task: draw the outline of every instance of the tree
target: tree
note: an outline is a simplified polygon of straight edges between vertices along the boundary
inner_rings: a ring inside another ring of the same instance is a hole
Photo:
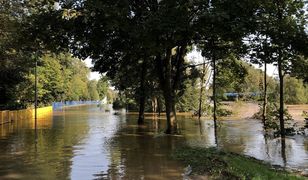
[[[260,29],[257,29],[257,35],[253,36],[253,39],[250,44],[252,53],[250,53],[251,61],[252,63],[259,64],[261,67],[262,63],[264,65],[263,78],[263,103],[262,110],[263,108],[262,115],[262,119],[264,127],[266,127],[267,107],[268,97],[267,88],[268,90],[267,73],[267,65],[273,63],[273,51],[271,50],[270,39],[265,35],[259,34],[259,32],[267,32],[269,28],[270,25],[268,21],[267,21],[260,25]],[[268,16],[261,13],[260,18],[265,18]]]
[[[202,51],[202,55],[211,61],[211,65],[213,70],[213,80],[212,84],[213,90],[213,100],[214,108],[213,112],[214,124],[216,130],[217,124],[216,122],[217,118],[216,112],[217,108],[217,97],[216,78],[218,69],[217,68],[217,63],[225,58],[233,52],[235,55],[239,56],[245,52],[245,45],[242,40],[246,35],[249,31],[251,18],[246,18],[252,16],[255,11],[256,6],[257,8],[256,2],[235,1],[208,1],[208,7],[200,18],[200,22],[197,27],[197,30],[201,37],[199,38],[198,43],[199,47]]]
[[[286,76],[285,81],[284,87],[285,97],[285,102],[289,104],[302,104],[307,103],[307,95],[306,93],[308,89],[304,85],[302,80],[294,78],[295,77]]]
[[[249,85],[247,80],[248,72],[248,68],[245,67],[243,62],[237,59],[233,55],[229,55],[231,56],[227,57],[221,61],[217,64],[217,69],[219,69],[219,71],[217,74],[216,80],[217,88],[217,101],[221,100],[223,98],[223,94],[227,92],[245,93],[247,89],[248,91],[252,88],[251,87],[250,83]],[[224,68],[227,67],[229,68]]]
[[[101,99],[105,99],[103,98],[107,97],[108,90],[109,86],[108,80],[106,76],[101,76],[97,83],[97,91],[99,95],[100,100]]]
[[[96,80],[92,80],[88,82],[88,89],[90,100],[99,100],[99,95],[97,89],[97,82]]]
[[[154,60],[160,80],[160,85],[164,95],[165,101],[167,121],[167,132],[170,133],[172,129],[176,124],[175,119],[175,110],[176,89],[180,88],[181,77],[184,72],[183,65],[184,61],[184,57],[187,51],[186,47],[192,43],[191,38],[193,34],[191,30],[196,16],[196,2],[180,1],[176,2],[168,0],[160,1],[124,1],[120,3],[116,1],[101,2],[89,0],[78,4],[64,4],[65,12],[74,12],[74,16],[65,16],[66,23],[59,19],[59,15],[53,18],[59,20],[59,22],[48,26],[51,30],[61,23],[64,27],[75,27],[67,33],[63,34],[72,36],[70,47],[76,55],[85,58],[89,56],[94,60],[95,64],[94,69],[105,72],[108,77],[111,77],[118,73],[122,64],[128,64],[130,59],[136,62],[131,65],[137,65],[138,60],[145,63],[149,60]],[[66,37],[62,37],[64,44],[67,42]],[[140,80],[140,89],[142,89],[142,77]],[[139,102],[141,102],[144,96],[142,95]],[[48,18],[55,14],[47,15]],[[42,24],[39,19],[37,24]]]
[[[19,84],[26,80],[25,77],[29,70],[31,57],[26,54],[20,50],[22,42],[17,40],[22,36],[19,31],[22,27],[21,22],[24,16],[22,12],[22,5],[17,1],[0,1],[0,109],[13,108],[21,108],[19,107],[14,107],[20,103],[17,103],[19,94],[18,89]]]
[[[303,79],[304,83],[308,84],[308,74],[305,72],[308,72],[308,58],[306,58],[303,56],[299,56],[296,60],[292,62],[291,69],[291,73],[290,75],[298,78]]]
[[[49,54],[50,55],[45,55],[40,59],[38,69],[38,97],[39,103],[46,105],[50,104],[53,102],[61,101],[64,94],[65,93],[64,88],[64,82],[65,76],[63,76],[62,71],[62,67],[59,60],[58,61],[57,57]],[[33,93],[32,97],[34,97],[34,74],[32,74],[31,79],[31,86],[32,86],[31,90]],[[28,98],[32,99],[31,97]]]
[[[34,23],[32,23],[33,17],[37,16],[43,13],[51,12],[53,9],[54,0],[48,0],[26,1],[14,0],[9,0],[5,1],[0,1],[0,54],[1,58],[0,63],[1,76],[0,85],[0,106],[4,108],[11,108],[15,109],[19,106],[25,107],[29,101],[24,99],[29,95],[26,90],[29,88],[30,79],[29,74],[32,69],[35,65],[35,60],[43,53],[38,51],[43,49],[41,46],[41,40],[34,38],[30,40],[29,32],[26,28],[33,27]],[[15,104],[18,106],[12,107],[7,107],[11,104]]]
[[[209,64],[206,65],[205,57],[204,59],[203,57],[203,62],[201,74],[200,79],[200,93],[199,100],[198,117],[199,123],[201,126],[201,122],[200,119],[202,115],[202,111],[203,97],[203,93],[206,85],[205,82],[207,82],[206,79],[207,73],[208,75],[209,68]]]
[[[266,24],[265,30],[260,31],[261,34],[269,39],[270,49],[271,52],[268,54],[272,60],[278,67],[279,85],[279,90],[280,94],[279,101],[279,109],[280,131],[281,137],[285,137],[284,118],[284,78],[285,74],[289,71],[292,61],[296,60],[298,55],[301,54],[306,53],[305,49],[307,46],[307,35],[305,31],[305,27],[306,23],[304,12],[304,1],[284,0],[281,1],[261,1],[263,6],[262,5],[260,9],[260,13],[263,18],[259,21],[260,25]]]

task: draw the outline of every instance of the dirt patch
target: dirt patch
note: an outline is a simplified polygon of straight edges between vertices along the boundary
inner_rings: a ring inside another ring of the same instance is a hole
[[[232,115],[226,118],[231,120],[235,119],[245,119],[250,118],[256,113],[259,111],[259,107],[257,103],[253,102],[223,102],[223,108],[224,108],[233,112],[233,115]],[[287,108],[289,113],[293,118],[294,120],[302,122],[304,121],[303,111],[307,111],[308,113],[308,104],[304,104],[306,105],[286,105],[286,109]]]
[[[288,105],[286,106],[288,110],[289,114],[290,113],[294,120],[299,121],[304,121],[303,111],[308,111],[308,106],[307,104],[305,105]]]
[[[231,110],[233,114],[230,116],[226,118],[228,119],[235,120],[242,119],[246,119],[250,118],[256,113],[259,111],[259,107],[257,103],[251,102],[223,102],[222,104],[222,108],[229,110]]]

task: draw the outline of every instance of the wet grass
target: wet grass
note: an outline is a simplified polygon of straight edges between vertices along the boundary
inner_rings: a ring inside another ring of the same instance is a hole
[[[204,175],[208,176],[212,179],[237,179],[272,180],[295,180],[308,179],[295,174],[285,171],[281,169],[274,168],[270,165],[258,160],[244,156],[226,152],[220,151],[215,148],[210,148],[185,147],[176,150],[173,155],[173,158],[183,162],[186,166],[190,165],[192,168],[192,175]]]

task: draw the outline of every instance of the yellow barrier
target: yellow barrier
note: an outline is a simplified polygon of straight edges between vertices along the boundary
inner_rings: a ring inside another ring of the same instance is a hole
[[[34,118],[35,114],[35,110],[33,109],[22,109],[24,110],[6,111],[0,111],[0,124],[10,123],[10,122],[14,121],[18,121],[27,119],[31,119]],[[52,110],[52,106],[47,106],[49,107],[38,108],[37,111],[37,117],[40,118],[41,118],[52,113],[53,109]]]
[[[52,110],[52,106],[47,106],[49,107],[38,108],[37,111],[37,116],[40,117],[45,116],[43,115],[50,114],[51,113],[53,109]],[[32,110],[32,115],[33,119],[35,115],[35,111],[33,108]]]

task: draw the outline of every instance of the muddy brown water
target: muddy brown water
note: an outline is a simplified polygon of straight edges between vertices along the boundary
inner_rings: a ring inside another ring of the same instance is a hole
[[[0,179],[120,179],[183,179],[183,165],[169,157],[173,150],[185,144],[206,147],[215,146],[230,151],[251,156],[275,164],[295,169],[303,170],[308,168],[308,138],[304,136],[287,137],[285,141],[285,148],[281,148],[281,140],[277,138],[264,138],[261,123],[256,120],[241,120],[233,121],[229,120],[221,121],[216,139],[214,133],[212,121],[202,121],[201,127],[189,116],[179,116],[180,135],[164,135],[163,131],[166,123],[164,119],[153,120],[152,116],[147,116],[145,126],[136,126],[137,115],[114,115],[102,112],[95,106],[85,106],[65,109],[61,111],[56,111],[51,115],[38,120],[38,139],[36,144],[32,121],[16,122],[0,126]]]

